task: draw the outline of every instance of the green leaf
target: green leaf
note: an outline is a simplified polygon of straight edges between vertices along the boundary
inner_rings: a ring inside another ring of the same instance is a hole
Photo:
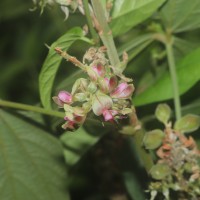
[[[170,175],[171,171],[169,167],[169,166],[164,163],[159,163],[155,165],[151,168],[150,173],[152,177],[153,178],[157,180],[161,180],[165,178],[166,176]]]
[[[164,132],[158,129],[156,129],[151,131],[150,131],[145,134],[144,136],[143,143],[146,149],[155,149],[159,147],[162,143],[163,139],[165,135]]]
[[[51,45],[49,52],[45,61],[42,67],[42,69],[39,78],[39,83],[40,95],[41,101],[44,107],[48,109],[51,109],[51,93],[55,77],[60,64],[62,59],[62,57],[57,54],[54,49],[55,47],[59,47],[63,50],[65,51],[77,40],[81,40],[89,42],[90,41],[86,38],[84,36],[82,29],[78,27],[75,27],[69,31],[55,42]]]
[[[77,131],[73,132],[67,132],[61,136],[61,140],[64,145],[65,149],[64,150],[64,154],[67,166],[70,167],[76,164],[89,149],[100,139],[100,137],[104,135],[104,133],[99,133],[101,134],[95,133],[91,134],[87,132],[81,127]]]
[[[145,35],[140,35],[133,39],[128,41],[128,42],[124,44],[118,48],[118,53],[120,56],[124,54],[123,53],[124,51],[128,52],[134,49],[139,47],[140,46],[144,43],[148,41],[152,41],[153,39],[153,34],[143,34]]]
[[[192,132],[196,130],[200,127],[200,117],[196,115],[190,114],[188,114],[186,115],[180,119],[176,121],[175,125],[174,126],[175,129],[181,131],[183,133],[188,133]]]
[[[1,173],[0,186],[0,199],[11,200],[20,200],[24,199],[31,200],[53,200],[57,199],[62,200],[68,200],[69,196],[67,192],[66,183],[66,172],[64,163],[61,158],[63,156],[61,144],[46,132],[19,118],[0,109],[0,125],[1,129],[0,134],[0,169]]]
[[[123,1],[119,0],[115,0],[114,3],[114,7],[112,13],[112,20],[110,25],[114,35],[115,36],[122,34],[126,32],[149,17],[166,1],[164,0],[129,0]]]
[[[169,119],[170,119],[171,111],[170,107],[166,104],[159,104],[156,109],[155,114],[158,120],[160,121],[166,125],[167,124]]]
[[[123,173],[123,177],[124,179],[125,185],[130,196],[132,200],[134,200],[136,196],[137,198],[137,200],[145,200],[145,197],[144,192],[140,186],[140,184],[136,177],[133,173],[129,172],[125,172],[127,173]]]
[[[160,12],[161,18],[162,18],[166,28],[170,29],[171,30],[176,33],[193,30],[199,28],[200,26],[200,17],[199,19],[200,11],[200,1],[198,0],[193,0],[192,2],[187,0],[168,0],[166,4],[163,7]]]
[[[198,48],[180,61],[177,65],[177,73],[179,88],[180,94],[183,94],[189,90],[196,82],[200,80],[200,48]],[[139,106],[155,102],[157,102],[173,98],[173,88],[169,72],[167,72],[162,76],[149,88],[142,93],[141,93],[133,99],[134,104],[135,106]]]

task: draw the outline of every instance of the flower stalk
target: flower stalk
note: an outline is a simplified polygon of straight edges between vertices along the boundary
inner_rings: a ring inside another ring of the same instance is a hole
[[[165,45],[166,47],[167,52],[167,56],[169,67],[171,79],[172,79],[173,89],[174,102],[175,110],[176,119],[179,120],[181,117],[181,103],[179,93],[179,89],[177,77],[176,70],[175,62],[174,57],[172,45],[173,45],[172,41],[166,41]]]
[[[56,111],[52,110],[48,110],[40,107],[28,105],[26,104],[17,103],[3,100],[0,100],[0,106],[12,108],[22,110],[37,112],[38,113],[52,116],[57,117],[63,118],[64,116],[65,115],[61,112]]]

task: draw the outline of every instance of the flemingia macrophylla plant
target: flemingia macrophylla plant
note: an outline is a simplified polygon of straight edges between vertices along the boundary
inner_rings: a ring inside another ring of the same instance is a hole
[[[29,187],[34,200],[53,200],[57,198],[61,200],[69,200],[70,198],[65,189],[84,190],[90,184],[87,176],[75,175],[75,184],[77,188],[73,188],[74,183],[70,183],[75,170],[70,170],[76,165],[78,169],[97,171],[100,175],[97,182],[95,179],[95,187],[99,188],[98,184],[106,173],[105,181],[102,185],[108,184],[107,177],[114,178],[111,185],[115,185],[115,179],[112,173],[119,172],[122,187],[110,193],[89,195],[80,199],[137,199],[142,200],[146,199],[157,200],[163,199],[171,200],[175,199],[180,200],[187,199],[196,200],[200,199],[200,169],[198,161],[200,154],[198,146],[198,141],[191,136],[191,132],[198,132],[200,122],[199,111],[192,106],[197,115],[188,113],[182,116],[182,111],[180,94],[184,94],[200,80],[199,48],[192,52],[194,46],[188,44],[187,39],[193,37],[195,33],[189,34],[184,32],[198,29],[200,23],[199,19],[200,1],[196,0],[192,3],[187,0],[91,0],[33,0],[35,8],[39,6],[42,14],[45,7],[52,8],[56,6],[65,13],[65,20],[61,12],[63,22],[55,25],[66,25],[67,32],[50,46],[48,55],[43,65],[39,78],[39,84],[42,107],[32,106],[9,102],[0,100],[0,105],[37,112],[43,114],[61,118],[62,126],[59,119],[46,119],[50,123],[41,123],[41,127],[56,135],[58,130],[64,134],[59,138],[44,137],[47,134],[32,125],[27,125],[16,117],[3,111],[1,123],[4,134],[0,133],[2,146],[2,173],[3,177],[0,182],[0,188],[9,188],[0,194],[0,199],[13,198],[21,199],[28,195],[27,182],[31,180],[34,187]],[[153,121],[150,128],[145,125],[145,115],[149,112],[147,104],[174,99],[174,113],[166,103],[158,104],[154,115],[164,128],[155,128]],[[58,74],[57,85],[53,88],[55,78],[62,59],[66,59],[61,65],[73,65],[78,70],[74,73],[69,66],[69,75],[63,74],[62,78]],[[95,170],[102,169],[84,155],[93,146],[91,154],[102,164],[106,160],[105,170]],[[115,166],[115,160],[109,168],[107,164],[113,159],[99,156],[102,152],[108,152],[112,150],[120,166]],[[97,146],[102,142],[100,138],[110,141],[108,147],[99,150]],[[27,166],[27,162],[32,172],[37,171],[31,178],[25,173],[21,173]],[[16,143],[17,154],[24,155],[15,163],[16,156],[11,146]],[[64,166],[57,169],[64,154],[65,160]],[[41,137],[25,131],[35,129],[34,134],[41,132]],[[70,18],[69,13],[75,16],[69,24],[65,24]],[[107,130],[103,123],[110,125],[114,130]],[[57,106],[58,110],[53,110],[51,105],[53,101]],[[42,148],[45,156],[42,160],[38,155],[39,150],[42,156]],[[65,167],[69,171],[68,178],[64,176]],[[94,128],[97,123],[100,128],[100,133]],[[145,178],[137,176],[144,171]],[[74,26],[79,23],[79,19],[83,28]],[[18,123],[24,126],[24,131],[19,128]],[[69,187],[64,188],[63,182],[68,183]],[[50,36],[53,25],[47,32]],[[14,194],[10,198],[9,194],[12,189]],[[57,23],[55,12],[52,17]],[[64,146],[62,150],[60,143],[60,139]],[[136,111],[142,119],[139,121]],[[41,160],[49,161],[45,165]],[[63,84],[59,83],[64,76]],[[122,195],[114,192],[122,191]],[[55,171],[54,176],[48,175]],[[139,109],[135,106],[145,106]],[[76,59],[82,56],[82,60]],[[7,154],[11,157],[7,160]],[[25,189],[23,193],[22,184]],[[87,20],[87,25],[83,25]],[[47,129],[44,124],[48,124]],[[69,133],[74,130],[74,134]],[[88,162],[93,164],[88,166]]]

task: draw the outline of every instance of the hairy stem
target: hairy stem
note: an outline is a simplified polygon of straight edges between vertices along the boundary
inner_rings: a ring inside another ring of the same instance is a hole
[[[87,21],[90,32],[94,42],[98,47],[99,45],[99,37],[95,30],[93,26],[92,19],[92,17],[90,13],[89,5],[88,0],[83,0],[83,3],[85,14]]]
[[[112,66],[116,68],[116,70],[120,71],[121,70],[121,66],[120,62],[115,45],[113,38],[112,33],[109,27],[105,16],[105,12],[100,1],[101,0],[92,0],[92,3],[94,11],[97,21],[96,27],[99,33],[99,35],[104,45],[107,49],[108,56]]]
[[[168,42],[166,42],[167,57],[169,66],[170,74],[172,80],[173,88],[173,94],[174,100],[175,112],[176,118],[177,120],[181,118],[181,103],[179,93],[179,89],[178,82],[177,78],[176,69],[175,63],[173,50],[172,46],[172,42],[170,41]]]
[[[21,110],[31,111],[47,115],[63,118],[65,113],[61,112],[50,110],[45,109],[40,107],[34,106],[29,105],[25,104],[10,102],[11,101],[0,100],[0,106],[6,107],[13,108]]]

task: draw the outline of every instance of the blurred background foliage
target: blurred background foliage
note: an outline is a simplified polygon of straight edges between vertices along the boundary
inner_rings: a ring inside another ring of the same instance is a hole
[[[33,7],[32,1],[22,0],[2,0],[0,3],[0,67],[1,71],[0,76],[0,97],[7,100],[29,104],[38,104],[40,101],[38,85],[38,79],[41,68],[49,50],[44,44],[50,45],[72,27],[77,26],[82,26],[86,23],[85,19],[80,14],[76,12],[70,16],[68,20],[64,22],[64,15],[58,6],[51,7],[47,7],[41,16],[39,9],[33,12],[28,11]],[[76,133],[78,138],[74,141],[74,145],[77,146],[77,140],[86,141],[91,141],[90,146],[98,141],[100,133],[102,138],[95,146],[91,147],[87,155],[82,155],[85,146],[79,145],[77,152],[83,157],[79,162],[79,158],[71,161],[74,164],[78,162],[73,168],[69,170],[70,177],[66,180],[71,190],[72,200],[100,200],[104,199],[119,200],[133,199],[141,200],[145,199],[144,194],[141,189],[147,187],[147,176],[144,172],[135,151],[132,139],[122,135],[118,134],[116,129],[112,128],[107,130],[108,134],[103,135],[101,126],[97,125],[91,125],[89,120],[85,129],[92,133],[97,133],[97,139],[89,138],[85,134],[84,130],[80,130],[81,136]],[[128,48],[130,61],[125,72],[127,76],[132,77],[137,89],[135,95],[139,95],[153,85],[167,70],[167,62],[165,49],[162,44],[151,40],[146,40],[140,36],[145,34],[149,34],[149,30],[155,29],[154,24],[160,21],[156,14],[151,17],[127,32],[126,34],[116,37],[116,44],[120,54],[124,49]],[[200,45],[200,29],[187,32],[176,33],[177,39],[174,50],[177,63]],[[200,114],[200,102],[199,93],[200,83],[198,80],[187,92],[182,95],[183,113],[191,113]],[[156,128],[160,125],[155,121],[154,112],[157,103],[146,104],[137,107],[137,112],[145,127],[149,130]],[[74,77],[70,75],[77,70],[70,64],[62,61],[62,67],[60,67],[56,80],[54,92],[60,88],[64,89],[72,84]],[[58,137],[63,131],[59,127],[61,120],[44,117],[45,125],[42,121],[43,128]],[[82,42],[76,42],[70,49],[70,54],[75,56],[80,59],[89,45]],[[66,148],[71,150],[70,147],[66,147],[68,138],[63,135],[61,140]],[[173,100],[166,101],[173,109]],[[139,40],[144,39],[138,46],[135,40]]]

